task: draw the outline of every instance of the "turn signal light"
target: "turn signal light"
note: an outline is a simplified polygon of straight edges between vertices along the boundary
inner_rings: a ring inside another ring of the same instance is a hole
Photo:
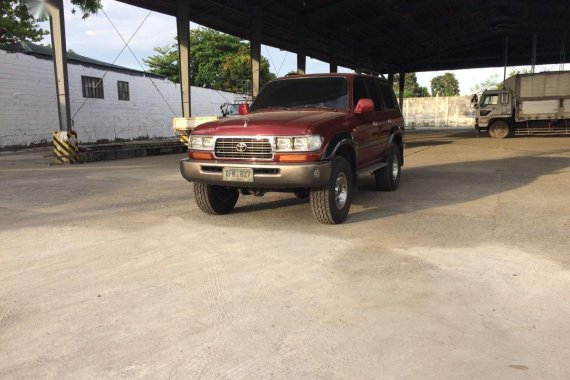
[[[189,157],[193,159],[200,160],[211,160],[212,158],[212,157],[211,153],[197,152],[189,152]]]
[[[283,154],[278,156],[278,160],[281,162],[303,162],[307,160],[307,155],[303,154]]]

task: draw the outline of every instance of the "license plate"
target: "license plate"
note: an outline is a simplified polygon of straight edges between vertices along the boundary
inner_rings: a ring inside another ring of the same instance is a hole
[[[223,175],[222,179],[225,181],[254,182],[253,170],[250,168],[223,168]]]

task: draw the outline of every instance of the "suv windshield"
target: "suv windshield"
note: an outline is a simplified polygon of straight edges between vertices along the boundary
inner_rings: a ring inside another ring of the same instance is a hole
[[[251,111],[254,111],[266,108],[320,108],[343,109],[348,108],[348,88],[347,79],[340,77],[330,77],[306,78],[289,78],[281,80],[276,80],[269,83],[263,88],[251,106]]]

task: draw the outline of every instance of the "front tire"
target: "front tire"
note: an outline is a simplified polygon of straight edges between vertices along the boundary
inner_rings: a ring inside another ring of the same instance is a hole
[[[324,224],[338,224],[345,220],[348,214],[351,204],[353,188],[353,178],[350,166],[346,159],[342,157],[335,157],[332,162],[331,175],[329,182],[326,186],[319,188],[312,189],[310,193],[310,202],[312,211],[317,220]]]
[[[387,151],[386,162],[387,165],[380,169],[374,172],[376,189],[383,191],[393,191],[397,189],[399,185],[401,173],[401,149],[396,145],[390,144]]]
[[[198,183],[194,183],[194,195],[197,205],[203,212],[214,215],[221,214],[225,214],[231,211],[235,206],[239,197],[239,191],[235,188],[213,185]]]
[[[500,120],[493,122],[489,127],[489,135],[494,138],[505,138],[509,136],[510,134],[510,128],[509,124],[505,121],[501,120]]]

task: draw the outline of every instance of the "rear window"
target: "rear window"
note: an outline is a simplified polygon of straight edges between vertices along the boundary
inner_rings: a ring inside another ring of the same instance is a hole
[[[398,109],[398,106],[393,92],[389,85],[382,83],[378,82],[377,84],[384,102],[386,109]]]
[[[273,81],[264,86],[255,100],[250,107],[251,111],[269,108],[319,108],[346,109],[348,101],[348,90],[347,79],[340,77],[330,77],[306,78],[291,78]]]

